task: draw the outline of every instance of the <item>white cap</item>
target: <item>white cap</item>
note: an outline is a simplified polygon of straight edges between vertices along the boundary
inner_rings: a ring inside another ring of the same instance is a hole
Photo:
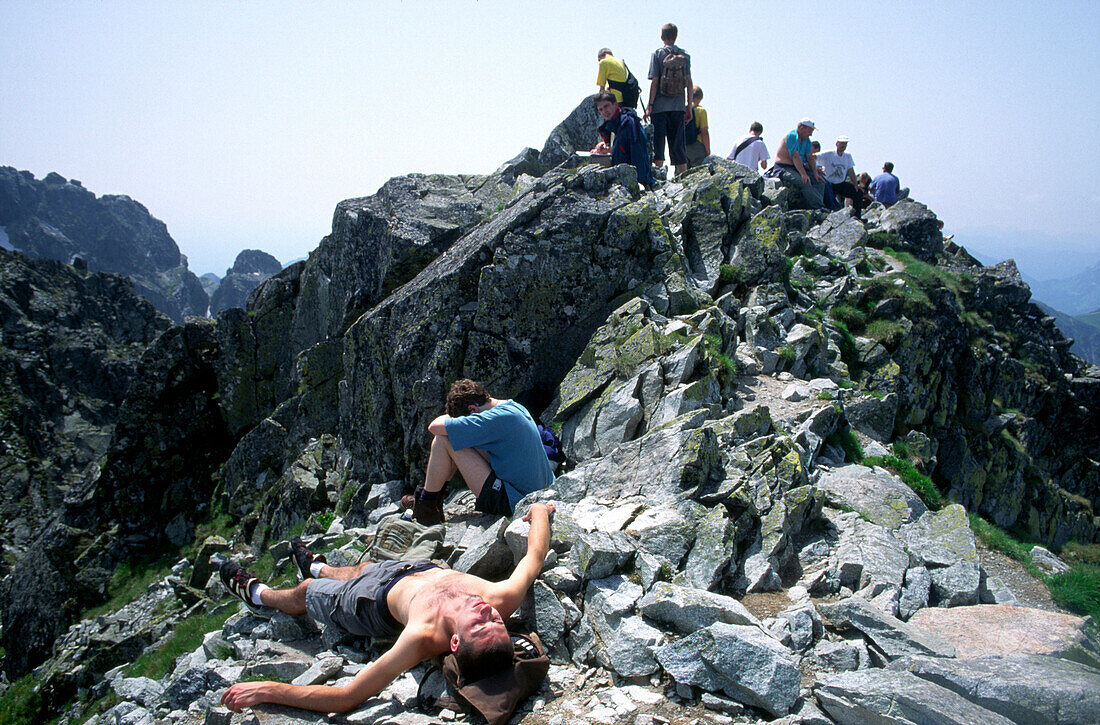
[[[806,117],[800,120],[798,125],[806,126],[811,128],[815,128],[814,122],[810,118]]]
[[[845,135],[840,135],[836,140],[837,143],[848,143],[849,141],[849,137]]]

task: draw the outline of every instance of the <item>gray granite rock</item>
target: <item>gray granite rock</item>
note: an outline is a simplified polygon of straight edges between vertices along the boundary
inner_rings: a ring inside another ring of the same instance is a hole
[[[931,580],[931,592],[930,601],[937,606],[948,607],[965,606],[979,604],[980,571],[978,566],[970,562],[960,561],[950,566],[930,570]]]
[[[907,621],[916,611],[927,606],[932,583],[932,579],[927,569],[923,566],[909,568],[905,573],[904,584],[898,605],[898,617]]]
[[[1075,662],[1042,655],[1007,655],[964,660],[948,660],[920,657],[907,657],[890,663],[889,670],[909,672],[923,679],[949,689],[976,704],[1001,715],[1016,723],[1057,723],[1061,725],[1085,725],[1100,722],[1100,671]]]
[[[841,725],[865,725],[869,723],[907,725],[921,725],[934,723],[940,725],[1008,725],[1013,721],[973,703],[952,691],[909,673],[875,669],[826,675],[814,682],[813,691],[819,703],[826,713]]]
[[[333,678],[342,670],[344,663],[344,658],[336,656],[320,657],[306,670],[290,682],[295,685],[311,685],[322,684]]]
[[[955,657],[955,648],[942,638],[879,611],[864,599],[857,597],[850,597],[834,603],[821,603],[818,608],[828,625],[841,631],[851,628],[859,630],[889,661],[907,655],[927,655],[939,657]]]
[[[491,579],[496,579],[506,575],[512,570],[512,557],[504,538],[504,532],[508,525],[508,519],[502,518],[491,523],[484,529],[472,527],[467,530],[462,542],[466,549],[452,567],[456,570]]]
[[[721,692],[741,702],[764,709],[776,716],[786,715],[798,697],[800,678],[797,662],[789,651],[774,639],[757,627],[716,623],[658,649],[656,654],[658,662],[676,682],[696,686],[712,692]]]
[[[946,567],[962,562],[978,567],[979,562],[974,534],[970,527],[965,508],[958,504],[950,504],[937,512],[927,511],[916,521],[902,527],[900,532],[913,559],[930,567]]]
[[[618,571],[623,571],[633,559],[635,549],[630,538],[621,532],[610,532],[594,531],[582,534],[574,544],[568,560],[573,572],[581,579],[602,579]]]
[[[882,584],[900,589],[910,558],[903,545],[889,530],[876,524],[856,519],[842,534],[833,556],[834,565],[841,585],[857,590],[872,584]]]
[[[914,491],[899,479],[881,468],[870,468],[861,465],[853,464],[824,472],[816,484],[817,488],[824,492],[827,505],[843,507],[857,511],[868,520],[889,529],[897,529],[902,525],[915,521],[926,512],[927,508]]]
[[[653,587],[637,604],[638,611],[651,620],[671,627],[681,633],[688,634],[717,622],[731,624],[759,626],[759,621],[736,599],[705,590],[680,586],[665,582],[657,582]]]

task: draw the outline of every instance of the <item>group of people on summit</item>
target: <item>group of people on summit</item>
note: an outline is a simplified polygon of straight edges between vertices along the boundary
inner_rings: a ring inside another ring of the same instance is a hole
[[[429,560],[364,562],[351,566],[330,566],[323,555],[313,553],[298,537],[291,538],[291,555],[301,583],[282,589],[270,588],[232,559],[221,565],[220,576],[228,590],[255,612],[276,610],[295,615],[307,614],[320,623],[356,636],[395,641],[389,649],[344,686],[298,685],[275,682],[240,682],[226,689],[221,702],[234,711],[260,703],[275,703],[325,712],[349,711],[377,693],[401,673],[426,659],[452,652],[466,682],[506,670],[513,661],[513,644],[504,620],[517,609],[542,568],[549,550],[552,504],[533,503],[522,518],[530,523],[526,553],[507,580],[494,583]],[[414,521],[426,526],[444,523],[444,487],[457,473],[475,497],[475,509],[489,515],[512,516],[522,497],[552,485],[554,475],[541,432],[526,408],[517,401],[495,399],[481,384],[465,379],[452,383],[443,412],[426,427],[431,440],[423,485],[402,503]],[[711,154],[711,141],[702,90],[692,82],[690,56],[676,44],[677,28],[669,23],[661,31],[663,46],[652,54],[648,74],[650,83],[641,120],[634,111],[643,91],[628,67],[607,48],[600,50],[595,107],[604,120],[595,153],[609,154],[612,164],[627,163],[636,167],[639,182],[650,189],[657,184],[650,165],[664,166],[665,153],[679,175]],[[821,154],[810,139],[816,124],[806,117],[780,143],[770,174],[799,191],[808,207],[839,209],[842,201],[851,205],[857,218],[871,197],[889,206],[898,200],[900,186],[889,162],[875,179],[855,174],[846,136],[838,137],[835,151]],[[727,157],[754,170],[765,170],[770,157],[758,122]],[[651,160],[642,119],[652,125],[653,153]]]
[[[640,85],[627,66],[607,48],[600,49],[595,107],[604,121],[599,130],[601,139],[591,153],[610,155],[610,164],[629,163],[637,169],[639,183],[648,189],[656,186],[642,121],[651,122],[653,147],[652,166],[664,167],[666,144],[669,160],[677,175],[700,163],[711,154],[709,124],[706,110],[701,107],[703,90],[692,82],[690,56],[676,44],[678,28],[670,22],[661,28],[662,46],[652,53],[648,72],[649,90],[641,120],[635,110],[640,97]],[[763,125],[753,121],[746,136],[740,138],[727,158],[778,179],[786,186],[799,190],[806,208],[836,210],[849,205],[857,219],[866,205],[875,200],[889,207],[905,195],[889,161],[884,164],[882,173],[873,179],[866,173],[855,175],[853,158],[847,151],[849,137],[842,135],[836,139],[836,150],[820,154],[820,144],[809,140],[816,128],[811,118],[804,118],[781,140],[772,168],[768,170],[769,151],[762,137]]]

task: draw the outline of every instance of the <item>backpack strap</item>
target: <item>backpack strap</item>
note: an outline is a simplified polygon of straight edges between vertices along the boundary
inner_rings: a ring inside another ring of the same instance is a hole
[[[750,135],[750,137],[746,139],[740,144],[736,148],[733,155],[736,156],[738,155],[749,146],[756,141],[762,140],[760,136]]]

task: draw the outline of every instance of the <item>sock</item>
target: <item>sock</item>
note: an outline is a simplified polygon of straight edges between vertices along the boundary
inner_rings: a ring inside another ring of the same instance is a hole
[[[418,499],[425,501],[429,501],[438,499],[442,494],[442,488],[438,491],[429,491],[425,489],[421,489],[418,495]]]
[[[325,565],[324,562],[318,561],[313,561],[310,566],[309,570],[311,577],[316,578],[320,578],[321,574],[321,568]]]
[[[258,606],[265,606],[260,597],[263,590],[271,588],[264,584],[258,582],[252,586],[250,596],[252,603]]]

